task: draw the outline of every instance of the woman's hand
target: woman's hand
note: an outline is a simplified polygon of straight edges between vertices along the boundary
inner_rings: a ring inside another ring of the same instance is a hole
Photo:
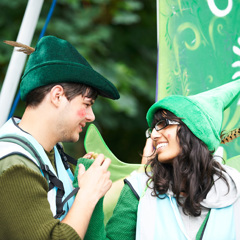
[[[152,156],[153,152],[154,154],[153,140],[151,138],[147,138],[145,146],[143,150],[143,154],[141,163],[144,164],[146,164],[147,163],[150,156]]]

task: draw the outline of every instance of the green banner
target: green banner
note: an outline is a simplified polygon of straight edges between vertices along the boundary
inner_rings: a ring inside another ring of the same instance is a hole
[[[158,67],[157,98],[161,99],[169,95],[174,95],[178,94],[187,96],[196,94],[211,89],[228,82],[236,80],[240,78],[240,0],[204,0],[200,1],[162,0],[157,0],[158,32]],[[224,112],[223,130],[229,131],[240,126],[240,97]],[[220,144],[224,149],[224,160],[240,154],[240,137],[227,144]]]

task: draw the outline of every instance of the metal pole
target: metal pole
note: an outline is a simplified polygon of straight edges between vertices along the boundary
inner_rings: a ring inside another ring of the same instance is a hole
[[[0,127],[4,124],[9,114],[11,107],[18,85],[24,66],[27,57],[25,54],[16,52],[14,48],[12,55],[8,68],[4,81],[1,91],[0,100]],[[16,41],[30,46],[32,40],[41,10],[44,0],[29,0],[27,5],[20,29],[18,35],[18,36]],[[10,38],[5,40],[11,40]]]

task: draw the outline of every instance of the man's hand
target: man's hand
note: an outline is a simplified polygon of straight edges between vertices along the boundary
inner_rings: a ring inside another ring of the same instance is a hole
[[[62,221],[62,222],[67,224],[71,226],[77,232],[79,236],[83,239],[87,230],[88,225],[94,209],[99,199],[104,196],[111,186],[112,182],[110,179],[110,172],[107,170],[111,162],[109,158],[105,159],[103,154],[99,154],[96,159],[88,169],[89,170],[85,170],[84,164],[79,164],[78,177],[77,175],[78,180],[78,184],[80,188],[76,195],[75,200],[71,208],[66,216]],[[93,157],[89,155],[90,159]]]
[[[112,182],[110,179],[110,172],[107,170],[111,162],[112,161],[108,158],[105,159],[103,154],[99,154],[96,158],[92,165],[91,165],[87,171],[85,169],[84,165],[82,164],[79,165],[78,178],[78,184],[81,190],[82,191],[86,191],[86,194],[90,194],[91,198],[95,196],[97,201],[106,194],[106,193],[110,188],[112,184]]]
[[[99,154],[98,153],[90,152],[86,154],[81,158],[92,159],[96,159]]]

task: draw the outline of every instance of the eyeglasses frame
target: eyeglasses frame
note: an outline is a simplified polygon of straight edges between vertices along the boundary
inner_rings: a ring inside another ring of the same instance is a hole
[[[152,134],[152,132],[153,128],[157,131],[159,131],[165,128],[169,125],[177,125],[181,124],[179,122],[167,119],[163,119],[159,121],[155,124],[155,126],[147,129],[145,133],[145,135],[147,139],[151,137],[151,134],[149,134],[150,129]],[[164,121],[165,121],[166,125],[164,127],[160,128],[157,127],[157,126],[160,122]]]

